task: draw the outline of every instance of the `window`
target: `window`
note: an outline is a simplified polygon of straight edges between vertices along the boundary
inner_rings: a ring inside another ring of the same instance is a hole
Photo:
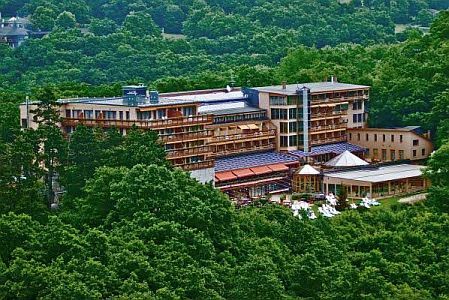
[[[413,140],[413,146],[419,146],[419,140],[417,139],[415,140]]]
[[[280,147],[288,147],[288,136],[280,136]]]
[[[353,104],[353,110],[361,110],[362,108],[362,101],[354,101]]]
[[[352,140],[352,133],[349,133],[349,139]]]
[[[383,142],[386,142],[386,136],[387,135],[383,134]]]
[[[353,114],[353,123],[357,123],[357,114]]]
[[[373,150],[373,159],[378,159],[378,150],[379,149],[375,148]]]
[[[404,160],[404,150],[399,150],[399,160]]]
[[[126,120],[129,120],[130,118],[130,112],[128,111],[126,111]]]
[[[403,141],[403,135],[400,135],[400,143],[404,142]]]
[[[369,141],[369,135],[370,134],[366,133],[366,141]]]
[[[393,133],[391,136],[391,142],[394,142],[395,139]]]
[[[417,150],[413,150],[413,157],[416,157],[417,155]]]
[[[374,140],[376,143],[378,139],[377,138],[377,134],[374,134]]]
[[[297,119],[297,109],[295,108],[291,109],[289,109],[289,119]]]
[[[287,110],[285,109],[271,109],[271,118],[274,119],[287,119]]]
[[[426,151],[424,150],[426,149],[422,149],[422,156],[425,156]]]
[[[298,139],[296,138],[298,138],[297,135],[293,135],[295,136],[289,136],[289,146],[297,146]]]
[[[370,150],[368,147],[365,152],[366,157],[369,157],[370,155]]]
[[[119,114],[119,119],[122,120],[123,120],[123,111],[120,111]]]
[[[289,132],[292,133],[296,133],[298,130],[297,122],[289,122]]]
[[[357,136],[358,141],[360,141],[361,137],[360,133],[358,133]]]
[[[84,110],[84,117],[87,119],[93,119],[94,117],[94,115],[93,110]]]
[[[66,109],[66,117],[69,118],[71,117],[71,110],[70,109]]]
[[[382,149],[382,161],[386,161],[387,159],[387,150],[386,149]]]
[[[280,132],[283,133],[288,133],[288,123],[284,122],[280,122]]]
[[[390,150],[390,160],[392,161],[396,160],[396,151],[394,150]]]
[[[364,122],[364,115],[363,114],[359,114],[357,115],[358,121],[358,123],[360,123]]]
[[[22,128],[27,128],[28,126],[28,122],[26,118],[22,118],[24,119],[21,119],[21,124]]]
[[[270,105],[286,105],[287,103],[287,98],[283,96],[270,96],[269,99]]]

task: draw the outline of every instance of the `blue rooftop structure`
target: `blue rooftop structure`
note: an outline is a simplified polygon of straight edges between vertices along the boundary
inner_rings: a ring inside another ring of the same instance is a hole
[[[300,150],[290,151],[289,153],[298,157],[316,156],[329,153],[338,155],[346,151],[355,152],[364,152],[366,149],[362,147],[349,143],[345,142],[341,142],[341,143],[330,144],[315,146],[316,147],[311,147],[311,151],[309,153],[305,153],[305,152]]]
[[[265,165],[277,164],[281,163],[285,164],[298,162],[298,158],[294,156],[287,154],[276,152],[263,152],[261,153],[255,153],[229,157],[221,158],[216,159],[215,164],[215,172],[219,172],[239,169],[255,167]]]

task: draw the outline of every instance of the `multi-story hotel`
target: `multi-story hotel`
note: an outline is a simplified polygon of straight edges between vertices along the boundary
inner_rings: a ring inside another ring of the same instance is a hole
[[[303,161],[315,163],[324,162],[347,150],[363,157],[365,153],[365,146],[352,139],[348,142],[348,130],[363,130],[366,126],[369,91],[368,86],[332,82],[307,83],[253,88],[233,88],[158,94],[155,90],[148,92],[145,86],[125,86],[121,97],[60,99],[60,112],[62,119],[61,127],[64,133],[69,134],[80,124],[105,128],[116,128],[124,134],[132,127],[157,131],[167,151],[167,157],[174,165],[182,168],[202,182],[214,181],[217,187],[231,195],[255,196],[291,189],[291,175]],[[22,126],[36,127],[29,113],[37,103],[25,104],[21,105]]]

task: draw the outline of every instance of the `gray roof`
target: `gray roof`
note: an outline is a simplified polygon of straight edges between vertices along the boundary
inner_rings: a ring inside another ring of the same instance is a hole
[[[28,36],[28,30],[27,30],[23,28],[15,27],[11,27],[7,26],[5,27],[1,27],[0,30],[0,36]]]
[[[304,83],[292,84],[286,85],[286,89],[283,89],[282,85],[259,87],[253,88],[261,92],[265,92],[281,94],[286,95],[296,95],[296,90],[305,86],[305,87],[309,88],[311,93],[316,93],[333,91],[337,91],[359,89],[363,89],[370,88],[369,86],[361,85],[349,84],[337,82],[316,82],[312,83]]]
[[[366,168],[350,171],[342,171],[329,173],[325,173],[324,176],[332,178],[354,180],[358,181],[376,183],[389,181],[409,178],[422,176],[424,166],[420,165],[401,164],[397,165],[382,166],[374,169]]]
[[[208,111],[207,114],[222,115],[236,114],[243,113],[247,113],[264,111],[263,109],[247,106],[245,107],[233,108],[223,109],[212,111]]]

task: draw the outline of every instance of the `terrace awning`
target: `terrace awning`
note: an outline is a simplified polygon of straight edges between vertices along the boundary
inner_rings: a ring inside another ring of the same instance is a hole
[[[269,168],[274,172],[284,171],[288,171],[290,169],[284,164],[272,164],[274,165],[269,165],[268,168]]]
[[[238,170],[233,170],[232,173],[233,173],[239,178],[247,177],[252,176],[255,174],[249,169],[240,169]]]
[[[215,173],[215,176],[218,181],[226,181],[230,180],[237,179],[237,176],[233,174],[233,173],[229,171],[224,171],[226,172],[221,172]]]
[[[247,126],[250,128],[248,129],[257,130],[260,128],[255,124],[248,124]]]
[[[258,166],[260,167],[256,167],[250,168],[252,172],[256,175],[260,175],[269,173],[273,172],[269,167],[265,166]]]
[[[286,179],[283,177],[273,177],[275,178],[270,178],[259,180],[241,183],[234,184],[218,187],[217,188],[221,190],[226,190],[234,188],[239,188],[257,186],[262,184],[266,184],[270,183],[275,182]]]
[[[244,129],[251,129],[247,126],[249,125],[238,125],[238,128],[243,130]]]

